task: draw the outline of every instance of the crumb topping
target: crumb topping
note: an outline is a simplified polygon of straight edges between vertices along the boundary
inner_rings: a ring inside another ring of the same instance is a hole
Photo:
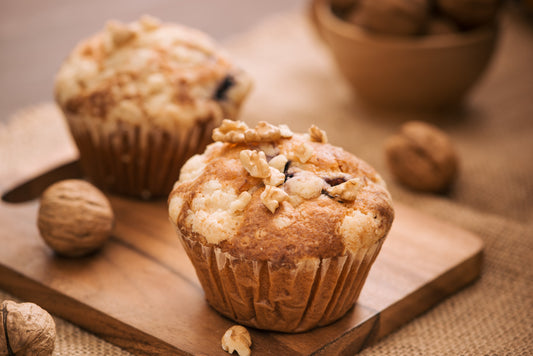
[[[230,211],[235,213],[236,212],[242,212],[246,207],[250,201],[252,197],[252,196],[249,192],[245,191],[243,191],[236,200],[230,203]]]
[[[286,184],[286,188],[288,192],[292,195],[296,195],[304,199],[313,199],[319,197],[322,192],[326,187],[327,185],[323,178],[319,177],[313,173],[308,171],[303,170],[299,170],[293,173],[290,179],[287,179]]]
[[[232,64],[228,58],[206,34],[180,25],[161,23],[157,18],[142,16],[139,21],[127,24],[110,20],[103,31],[80,43],[64,62],[56,77],[55,86],[56,99],[63,109],[71,113],[94,117],[99,119],[149,123],[164,127],[190,127],[198,120],[206,120],[213,117],[219,122],[225,117],[235,117],[239,107],[250,89],[251,79],[241,70]]]
[[[295,258],[310,254],[323,256],[340,253],[344,250],[356,251],[372,244],[386,235],[391,226],[394,214],[390,196],[382,179],[368,164],[338,147],[327,144],[327,134],[313,125],[307,134],[292,134],[288,138],[282,135],[283,128],[262,122],[252,130],[244,122],[225,120],[212,136],[218,141],[208,147],[205,153],[192,159],[183,166],[180,178],[169,198],[169,212],[171,219],[185,235],[198,234],[205,237],[207,242],[238,254],[245,250],[258,258],[266,257],[269,245],[282,244],[286,250],[275,255],[278,260],[287,262],[288,254]],[[197,203],[196,199],[212,200],[216,210]],[[223,233],[206,232],[207,227],[225,229]],[[293,244],[304,244],[305,248],[295,250]],[[227,200],[222,203],[216,201],[221,195]],[[217,188],[213,189],[213,179],[217,182]]]

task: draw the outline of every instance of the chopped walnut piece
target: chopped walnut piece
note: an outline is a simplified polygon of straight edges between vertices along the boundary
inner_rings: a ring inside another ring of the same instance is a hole
[[[266,178],[270,176],[270,167],[267,163],[265,153],[261,151],[247,150],[242,150],[240,153],[240,159],[243,166],[249,174],[253,177],[262,178]]]
[[[284,138],[289,138],[293,136],[293,133],[287,125],[283,124],[282,124],[280,125],[279,125],[281,137]]]
[[[303,203],[305,200],[305,199],[298,195],[289,195],[289,197],[287,200],[290,204],[292,207],[296,207]]]
[[[245,131],[249,130],[248,126],[244,122],[240,121],[236,121],[225,119],[219,127],[214,129],[213,132],[212,137],[214,141],[228,142],[233,143],[241,143],[245,142]]]
[[[362,181],[358,178],[353,178],[345,182],[331,187],[327,189],[328,194],[334,197],[338,197],[343,200],[350,201],[355,200],[359,191],[362,186]]]
[[[126,24],[116,21],[109,21],[106,26],[106,29],[110,36],[114,45],[119,46],[123,44],[131,39],[135,36],[135,31]]]
[[[271,141],[275,141],[281,138],[281,134],[279,128],[266,122],[260,121],[253,130],[250,129],[245,132],[245,138],[246,142],[258,142]]]
[[[154,30],[160,27],[162,22],[158,19],[152,16],[148,15],[144,15],[140,18],[139,22],[144,29],[150,31],[150,30]]]
[[[247,143],[270,142],[276,141],[283,137],[284,138],[290,137],[293,135],[286,125],[275,126],[263,121],[259,122],[254,129],[249,128],[243,121],[234,121],[225,119],[219,127],[214,130],[212,137],[214,141],[218,141],[234,143]]]
[[[304,142],[303,142],[296,146],[295,147],[293,154],[295,158],[299,160],[301,163],[305,163],[312,157],[313,153],[313,149],[308,143]]]
[[[254,149],[258,150],[259,151],[263,151],[267,157],[274,157],[278,155],[279,153],[279,149],[276,144],[277,143],[271,142],[265,142],[261,143],[256,146],[254,144]]]
[[[278,208],[280,203],[288,199],[288,194],[283,190],[279,188],[273,186],[267,185],[263,191],[260,196],[261,200],[266,207],[274,214],[277,208]]]
[[[234,213],[234,212],[243,211],[251,200],[252,196],[249,192],[245,191],[243,191],[236,200],[231,203],[230,204],[230,211]]]
[[[326,132],[320,129],[317,126],[313,125],[309,128],[310,139],[314,142],[325,143],[328,141]]]
[[[231,354],[236,350],[239,356],[251,356],[251,351],[250,347],[252,344],[251,336],[250,335],[246,328],[240,325],[234,325],[227,330],[224,334],[221,340],[222,349]]]
[[[278,186],[284,183],[285,179],[285,175],[277,169],[273,167],[270,167],[270,176],[266,178],[262,179],[265,185]]]
[[[283,172],[285,168],[285,166],[288,161],[287,157],[285,155],[281,154],[274,157],[268,162],[270,166],[276,168],[278,171]]]

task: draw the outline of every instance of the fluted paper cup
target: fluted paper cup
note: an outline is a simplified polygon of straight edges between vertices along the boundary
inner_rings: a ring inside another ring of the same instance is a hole
[[[259,261],[230,255],[219,248],[204,244],[184,236],[178,229],[178,234],[188,255],[192,262],[204,291],[207,302],[221,314],[241,324],[261,329],[295,333],[330,324],[345,315],[356,302],[370,269],[381,248],[384,238],[380,239],[373,245],[355,254],[351,253],[338,257],[330,258],[304,260],[294,265],[275,266],[267,261]]]

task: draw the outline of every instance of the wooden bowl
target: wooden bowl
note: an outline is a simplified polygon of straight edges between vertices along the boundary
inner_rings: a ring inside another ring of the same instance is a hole
[[[432,35],[413,37],[390,36],[371,34],[353,24],[342,20],[331,11],[330,0],[312,0],[311,17],[320,35],[331,50],[341,72],[353,87],[359,99],[370,106],[389,109],[404,109],[409,111],[432,110],[454,107],[461,103],[467,93],[483,74],[494,51],[498,32],[497,24],[465,32],[440,35]]]

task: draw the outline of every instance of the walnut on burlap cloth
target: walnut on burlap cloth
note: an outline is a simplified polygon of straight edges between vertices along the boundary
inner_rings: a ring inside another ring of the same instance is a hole
[[[533,354],[533,186],[533,30],[508,14],[504,19],[498,51],[486,76],[470,97],[467,106],[460,113],[429,117],[398,117],[394,115],[364,111],[338,73],[329,55],[301,14],[289,14],[268,20],[249,33],[226,43],[230,50],[256,79],[255,89],[241,117],[252,125],[261,119],[276,123],[288,123],[296,131],[304,131],[313,123],[327,130],[330,141],[362,157],[381,171],[388,182],[395,199],[476,233],[485,241],[485,262],[480,280],[456,294],[371,347],[364,350],[363,355],[526,355]],[[446,195],[416,194],[396,185],[385,167],[382,146],[385,138],[397,129],[401,119],[431,119],[450,134],[457,146],[461,159],[461,173],[453,189]],[[32,172],[39,166],[39,158],[62,149],[75,156],[75,152],[56,108],[51,103],[17,114],[6,126],[0,126],[0,162],[11,170]],[[94,354],[121,355],[127,353],[57,318],[58,334],[55,355],[75,355]],[[9,296],[0,291],[0,300]]]

